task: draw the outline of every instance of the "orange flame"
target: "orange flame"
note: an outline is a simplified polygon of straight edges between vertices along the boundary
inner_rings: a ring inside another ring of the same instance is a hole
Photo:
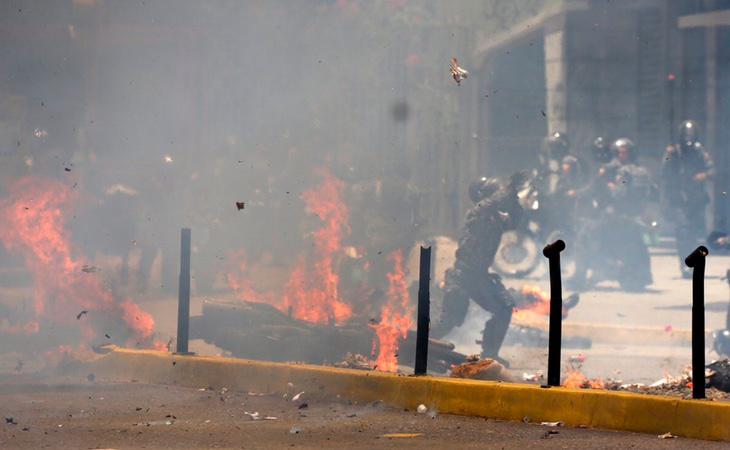
[[[300,195],[306,206],[307,212],[317,215],[323,223],[322,227],[313,233],[314,253],[300,258],[285,288],[283,303],[286,310],[291,312],[293,317],[313,323],[342,323],[352,315],[352,307],[341,299],[338,292],[339,276],[334,272],[335,255],[340,251],[343,234],[350,232],[349,221],[349,211],[342,197],[344,182],[334,177],[327,169],[321,169],[319,172],[324,181],[318,186]]]
[[[75,198],[71,189],[57,181],[33,177],[24,177],[9,187],[9,197],[0,200],[0,240],[8,250],[23,256],[27,267],[32,273],[35,281],[34,302],[35,320],[21,328],[27,331],[38,331],[38,320],[45,319],[58,323],[71,322],[80,310],[112,312],[118,314],[131,331],[136,341],[150,341],[154,330],[154,319],[129,299],[118,301],[94,274],[81,272],[86,262],[73,256],[70,239],[65,227],[64,212],[62,208],[70,206]],[[88,339],[95,337],[96,333],[87,320],[80,322],[84,336]]]
[[[239,252],[232,257],[239,265],[232,271],[227,274],[227,283],[239,298],[247,301],[268,303],[297,319],[320,324],[341,324],[352,316],[352,307],[340,298],[339,291],[339,277],[335,271],[336,257],[341,250],[343,235],[350,233],[349,220],[349,211],[342,197],[344,183],[324,168],[318,172],[323,179],[320,185],[302,194],[301,198],[305,203],[307,212],[316,215],[323,223],[322,227],[312,233],[314,247],[312,251],[300,257],[285,286],[283,295],[279,301],[274,295],[261,293],[254,288],[249,275],[249,268],[243,253]]]
[[[280,310],[286,312],[282,305],[275,299],[273,295],[267,295],[260,292],[253,286],[250,267],[244,251],[239,250],[230,254],[229,259],[233,263],[226,275],[226,280],[229,287],[236,293],[236,297],[242,300],[255,303],[268,303],[274,306]]]
[[[594,389],[605,389],[605,383],[601,378],[593,379],[588,379],[580,370],[572,369],[568,371],[568,376],[563,382],[563,386],[568,388],[579,389],[591,388]]]
[[[413,324],[412,316],[414,307],[410,304],[405,272],[403,266],[403,256],[401,250],[396,250],[389,255],[388,260],[393,263],[393,270],[387,274],[389,285],[386,302],[381,309],[381,319],[379,324],[373,326],[379,346],[376,362],[378,370],[392,372],[397,371],[397,356],[399,345],[399,339],[406,338],[409,330]],[[375,348],[375,340],[372,347]]]
[[[532,301],[527,306],[515,308],[513,312],[513,318],[524,321],[538,321],[550,315],[550,298],[549,294],[536,285],[523,285],[521,289],[521,294]],[[567,317],[567,309],[563,306],[563,318]]]

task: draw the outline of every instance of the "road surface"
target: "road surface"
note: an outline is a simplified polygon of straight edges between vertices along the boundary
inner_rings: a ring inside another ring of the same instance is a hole
[[[360,405],[344,402],[335,403],[309,398],[306,391],[296,403],[279,395],[256,396],[241,392],[225,392],[178,387],[135,384],[100,384],[92,382],[55,386],[45,384],[46,380],[32,380],[27,377],[0,378],[0,411],[7,419],[0,426],[0,448],[5,450],[50,448],[57,449],[201,449],[216,448],[239,449],[326,448],[341,449],[404,448],[435,449],[458,448],[491,449],[673,449],[683,450],[728,448],[727,444],[679,438],[659,439],[656,435],[561,427],[555,428],[518,422],[505,422],[475,418],[396,410],[375,404]],[[388,438],[386,434],[418,435],[414,437]],[[251,414],[257,414],[260,420],[253,420]]]

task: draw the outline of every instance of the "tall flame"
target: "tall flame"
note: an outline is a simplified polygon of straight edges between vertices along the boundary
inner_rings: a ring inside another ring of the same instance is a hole
[[[342,323],[352,315],[352,307],[341,299],[338,291],[339,277],[334,269],[335,255],[340,251],[343,235],[350,232],[349,221],[349,211],[342,197],[344,183],[325,169],[321,169],[319,173],[323,180],[319,186],[305,192],[300,196],[306,205],[307,212],[318,216],[323,223],[322,227],[313,233],[314,251],[300,258],[285,288],[283,303],[286,310],[291,312],[293,317],[313,323]]]
[[[397,356],[399,345],[399,339],[405,339],[412,324],[413,307],[410,303],[405,271],[403,267],[403,256],[401,250],[397,250],[388,255],[388,260],[393,263],[393,270],[387,274],[389,285],[387,293],[387,300],[381,310],[381,319],[378,324],[372,326],[375,331],[379,349],[376,361],[378,370],[392,372],[397,371]],[[375,348],[375,341],[372,346]]]
[[[303,193],[301,197],[305,204],[307,213],[316,215],[322,222],[322,226],[312,233],[313,249],[300,257],[285,286],[281,298],[271,294],[261,293],[255,289],[249,275],[249,267],[244,255],[239,252],[231,256],[236,261],[237,267],[227,274],[227,282],[239,298],[247,301],[268,303],[297,319],[319,324],[341,324],[352,316],[352,307],[339,296],[339,277],[336,271],[337,255],[342,251],[342,238],[350,232],[348,209],[342,197],[344,183],[325,169],[317,171],[323,180],[319,185]]]
[[[95,274],[82,272],[82,267],[87,263],[81,258],[74,256],[68,233],[65,228],[64,208],[70,207],[75,197],[71,189],[58,181],[34,177],[23,177],[10,186],[8,197],[0,200],[0,240],[9,251],[21,255],[34,278],[34,300],[35,320],[23,328],[27,331],[37,331],[39,321],[48,320],[57,323],[70,323],[80,310],[110,312],[119,316],[132,333],[131,339],[150,342],[154,329],[154,319],[129,299],[117,300]],[[96,333],[85,319],[80,324],[85,337],[90,340]]]

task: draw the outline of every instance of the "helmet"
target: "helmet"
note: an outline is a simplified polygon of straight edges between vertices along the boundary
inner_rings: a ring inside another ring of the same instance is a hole
[[[682,148],[690,148],[694,147],[699,140],[699,128],[696,122],[691,120],[686,120],[680,125],[679,132],[679,143]]]
[[[553,132],[545,139],[545,143],[546,149],[548,153],[552,158],[561,159],[568,154],[569,149],[570,145],[569,141],[565,133],[559,132]]]
[[[593,156],[595,160],[602,163],[608,163],[611,159],[611,150],[609,145],[607,141],[602,137],[598,137],[594,140],[592,148]]]
[[[618,158],[620,149],[624,148],[628,150],[628,157],[630,162],[634,162],[637,158],[637,154],[634,143],[630,139],[626,138],[619,138],[613,143],[612,148],[614,153]]]
[[[501,187],[499,181],[495,178],[482,177],[471,183],[469,187],[469,197],[475,204],[493,194]]]

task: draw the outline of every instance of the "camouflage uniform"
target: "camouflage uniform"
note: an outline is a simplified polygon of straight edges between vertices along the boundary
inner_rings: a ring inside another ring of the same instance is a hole
[[[456,254],[455,266],[446,272],[443,321],[435,327],[434,334],[439,338],[462,323],[466,315],[469,299],[474,300],[480,307],[492,313],[492,317],[485,325],[482,342],[483,357],[497,358],[499,349],[509,326],[514,305],[514,300],[502,283],[499,275],[488,272],[499,246],[503,232],[514,228],[521,218],[522,210],[517,198],[517,189],[524,180],[524,176],[520,174],[512,177],[510,184],[491,191],[471,209],[467,212],[465,225]],[[494,180],[489,180],[496,186]]]

